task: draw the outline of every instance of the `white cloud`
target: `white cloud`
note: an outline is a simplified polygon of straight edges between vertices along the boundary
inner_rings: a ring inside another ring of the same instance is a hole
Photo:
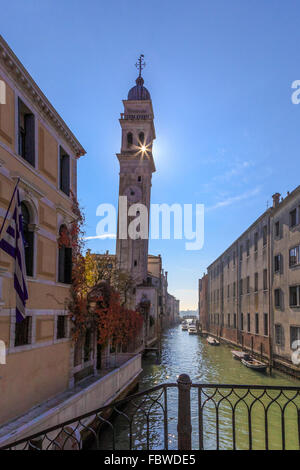
[[[218,209],[222,207],[224,207],[232,205],[242,200],[247,199],[258,194],[261,190],[261,188],[260,187],[256,187],[256,188],[250,191],[241,194],[236,196],[229,197],[219,202],[213,206],[209,207],[205,209],[206,212]]]
[[[116,234],[110,233],[112,234],[105,234],[93,236],[83,237],[83,240],[87,240],[102,239],[116,239]]]

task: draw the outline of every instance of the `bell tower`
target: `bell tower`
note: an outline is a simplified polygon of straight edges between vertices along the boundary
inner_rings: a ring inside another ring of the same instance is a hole
[[[120,164],[119,183],[119,196],[127,196],[127,210],[119,201],[118,216],[118,229],[116,253],[118,266],[121,270],[129,273],[134,280],[137,287],[147,279],[148,249],[148,240],[138,237],[134,239],[130,238],[127,230],[127,238],[121,235],[120,226],[121,217],[127,221],[127,227],[136,216],[128,216],[128,209],[134,204],[141,203],[148,208],[148,230],[149,228],[149,220],[151,185],[152,174],[155,170],[155,166],[152,151],[152,145],[155,138],[154,118],[151,98],[149,92],[144,86],[144,81],[142,77],[142,70],[145,65],[142,54],[136,65],[139,71],[135,86],[129,91],[127,100],[123,100],[124,111],[119,120],[122,130],[121,151],[117,155]]]

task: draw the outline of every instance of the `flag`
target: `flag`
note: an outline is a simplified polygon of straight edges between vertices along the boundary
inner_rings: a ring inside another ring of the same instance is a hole
[[[26,314],[25,308],[28,297],[28,292],[26,278],[26,273],[25,254],[23,228],[21,206],[19,191],[16,187],[12,199],[14,199],[13,214],[5,233],[0,242],[0,248],[13,258],[15,266],[14,273],[14,286],[16,293],[16,321],[19,323],[25,318]],[[9,211],[9,207],[4,220],[6,220]]]

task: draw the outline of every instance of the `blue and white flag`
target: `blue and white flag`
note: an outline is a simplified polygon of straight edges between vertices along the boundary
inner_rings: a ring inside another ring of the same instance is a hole
[[[18,188],[16,189],[13,196],[14,200],[13,215],[9,223],[5,233],[0,242],[0,248],[3,250],[15,260],[14,281],[14,286],[16,293],[16,321],[20,322],[25,318],[26,314],[25,308],[28,297],[28,292],[26,278],[25,250],[24,245],[23,227],[20,197]],[[8,217],[9,208],[8,210],[4,220]]]

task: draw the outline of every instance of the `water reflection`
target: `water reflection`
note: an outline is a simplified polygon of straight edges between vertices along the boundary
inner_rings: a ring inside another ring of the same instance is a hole
[[[161,363],[157,364],[154,356],[145,358],[143,364],[144,370],[141,377],[140,390],[144,390],[165,382],[176,382],[178,376],[182,373],[188,374],[194,383],[219,384],[231,384],[299,386],[300,382],[276,371],[271,376],[251,370],[232,358],[229,346],[223,345],[216,347],[209,346],[202,337],[189,334],[178,326],[166,332],[162,340],[162,356]],[[160,390],[152,396],[145,399],[142,407],[136,410],[139,403],[132,404],[125,410],[127,415],[136,413],[131,427],[133,448],[142,449],[146,448],[145,442],[148,434],[151,449],[163,449],[164,433],[167,433],[169,449],[177,449],[177,389],[168,389],[168,429],[164,429],[163,412],[163,394]],[[255,391],[245,399],[246,403],[252,406],[252,444],[255,449],[264,448],[267,440],[270,448],[281,448],[281,430],[280,405],[284,406],[289,397],[281,397],[278,405],[272,407],[267,417],[271,425],[267,437],[265,430],[265,409],[278,392],[272,392],[267,396],[261,396],[261,392]],[[221,392],[222,401],[218,409],[219,431],[219,448],[224,449],[232,448],[234,438],[238,449],[249,448],[249,433],[248,410],[245,404],[237,407],[234,422],[236,428],[232,431],[232,407],[246,392],[242,390],[226,399],[231,390]],[[216,409],[212,402],[208,400],[203,412],[204,429],[203,436],[204,447],[208,449],[216,448]],[[285,417],[286,443],[287,448],[297,448],[298,442],[296,407],[290,406],[287,410]],[[126,449],[130,448],[129,426],[128,419],[120,415],[115,421],[117,430],[116,439],[116,448]],[[191,405],[193,436],[193,449],[199,448],[198,421],[198,390],[191,389]],[[111,449],[110,440],[107,432],[102,440],[102,448]],[[205,390],[209,397],[213,390]],[[151,412],[146,411],[150,406]],[[203,395],[202,400],[208,398]]]

